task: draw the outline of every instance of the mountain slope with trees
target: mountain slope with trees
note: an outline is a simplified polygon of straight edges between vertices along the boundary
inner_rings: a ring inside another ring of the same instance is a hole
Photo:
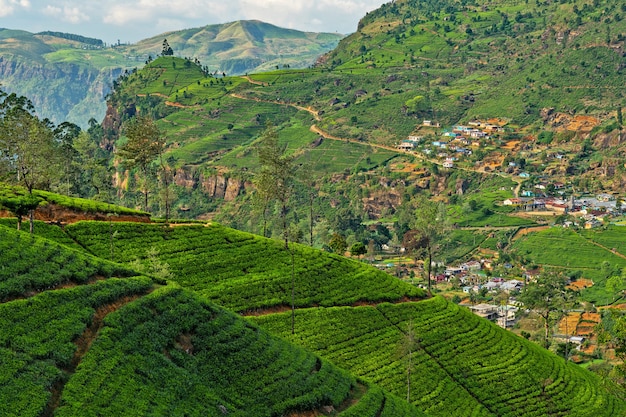
[[[167,36],[176,56],[198,59],[212,71],[225,72],[235,74],[263,71],[280,67],[302,68],[313,64],[318,57],[335,46],[344,35],[325,33],[311,33],[281,28],[258,21],[238,21],[225,24],[213,25],[158,35],[133,44],[106,45],[100,40],[73,34],[46,31],[36,34],[20,30],[0,29],[0,71],[3,89],[11,93],[27,96],[32,100],[39,115],[55,122],[69,121],[86,127],[90,118],[101,120],[105,112],[105,97],[110,91],[112,83],[126,71],[144,66],[146,62],[160,54],[163,40]]]
[[[186,209],[179,215],[199,216],[224,207],[225,221],[234,222],[236,210],[246,210],[245,204],[226,208],[221,199],[224,193],[205,192],[210,202],[199,205],[200,190],[211,180],[226,181],[237,196],[246,194],[245,186],[257,172],[256,140],[269,120],[287,146],[286,152],[296,155],[296,165],[308,168],[311,178],[357,174],[370,171],[378,175],[388,161],[408,154],[397,150],[398,143],[410,136],[421,137],[425,144],[456,124],[477,120],[496,122],[499,131],[488,146],[464,146],[472,151],[464,168],[471,175],[503,168],[509,162],[534,159],[530,167],[540,175],[558,175],[561,182],[572,172],[580,176],[576,188],[601,189],[606,184],[617,191],[625,179],[617,161],[624,155],[621,108],[626,98],[621,87],[626,60],[624,46],[624,2],[595,1],[592,5],[580,0],[565,2],[435,2],[411,0],[388,3],[364,17],[355,33],[345,38],[312,69],[300,70],[285,69],[242,77],[202,72],[193,62],[167,57],[157,59],[142,70],[122,77],[109,98],[109,113],[103,122],[113,144],[123,121],[140,111],[153,117],[167,139],[167,153],[177,170],[178,201],[172,206]],[[551,143],[566,148],[566,163],[548,167]],[[436,172],[427,183],[437,192],[454,192]],[[442,168],[444,157],[435,155],[407,157],[411,165],[425,159]],[[401,181],[425,184],[424,174],[406,175]],[[600,167],[590,161],[605,158]],[[425,164],[426,171],[436,171],[431,165]],[[424,119],[432,123],[432,127],[423,126]]]

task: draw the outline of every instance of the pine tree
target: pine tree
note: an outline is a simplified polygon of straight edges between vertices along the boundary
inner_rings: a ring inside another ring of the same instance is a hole
[[[161,55],[164,56],[173,56],[174,53],[167,40],[168,39],[164,39],[162,49]]]

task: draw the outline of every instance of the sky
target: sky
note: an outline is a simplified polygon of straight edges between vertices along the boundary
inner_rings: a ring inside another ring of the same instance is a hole
[[[18,29],[36,33],[47,30],[65,32],[100,39],[107,43],[131,43],[169,31],[191,28],[240,20],[259,20],[286,28],[315,32],[332,32],[347,34],[356,31],[358,22],[366,13],[381,6],[386,0],[134,0],[61,0],[49,1],[27,0],[0,0],[0,28]]]

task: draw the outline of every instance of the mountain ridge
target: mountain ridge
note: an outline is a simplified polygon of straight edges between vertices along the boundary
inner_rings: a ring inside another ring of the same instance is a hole
[[[104,46],[101,40],[68,33],[46,31],[37,33],[10,29],[0,29],[0,68],[3,90],[30,97],[40,116],[48,118],[57,123],[68,120],[85,128],[89,119],[103,120],[106,108],[104,100],[115,80],[126,71],[143,66],[149,59],[161,53],[163,39],[167,37],[175,55],[198,59],[213,71],[242,74],[248,72],[264,71],[280,66],[300,68],[313,64],[318,56],[334,47],[342,35],[326,33],[303,32],[282,28],[258,21],[236,21],[227,23],[169,32],[151,37],[130,45],[123,44]]]

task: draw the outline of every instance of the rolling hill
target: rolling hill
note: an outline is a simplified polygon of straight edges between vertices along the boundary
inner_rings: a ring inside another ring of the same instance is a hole
[[[339,411],[342,416],[359,415],[421,416],[414,407],[367,382],[356,378],[322,358],[270,335],[251,323],[174,284],[163,286],[144,276],[136,276],[131,270],[47,239],[29,235],[0,226],[2,254],[0,258],[0,287],[3,297],[0,307],[1,348],[0,383],[0,411],[5,416],[77,415],[208,415],[269,416],[316,410]]]
[[[623,414],[626,403],[611,394],[595,375],[440,298],[422,299],[414,287],[357,262],[301,247],[294,248],[297,255],[295,333],[290,332],[291,314],[283,311],[291,290],[291,277],[285,279],[291,257],[278,242],[215,225],[169,226],[148,224],[79,222],[55,233],[39,227],[50,239],[32,236],[1,226],[0,289],[12,288],[0,305],[0,321],[3,359],[0,369],[0,393],[4,415],[204,415],[266,416],[314,411],[319,415],[360,416],[516,415],[610,416]],[[154,259],[145,254],[150,246],[158,261],[171,267],[172,281],[136,276],[135,267],[149,272]],[[229,297],[214,296],[228,288],[234,289]],[[247,319],[230,312],[224,306],[247,314]],[[113,256],[121,265],[95,256]],[[103,243],[113,235],[113,251]],[[264,291],[260,303],[256,293],[263,287]],[[412,388],[407,393],[407,374]]]
[[[576,189],[599,191],[607,187],[617,192],[625,181],[618,163],[625,154],[620,112],[626,96],[621,84],[626,66],[624,2],[598,1],[592,4],[577,0],[569,2],[439,2],[411,0],[388,3],[364,17],[355,33],[345,38],[313,68],[301,70],[285,69],[239,77],[207,76],[180,59],[159,58],[137,73],[124,76],[110,97],[108,114],[103,123],[109,131],[117,130],[123,118],[140,111],[155,117],[168,142],[168,153],[175,161],[178,185],[182,187],[176,206],[188,209],[181,216],[217,215],[220,221],[237,223],[236,214],[248,205],[239,199],[257,168],[255,142],[268,120],[276,126],[281,139],[316,179],[343,176],[353,182],[365,171],[379,176],[394,159],[401,165],[417,165],[415,171],[393,172],[407,184],[414,184],[421,189],[432,187],[436,194],[450,195],[456,191],[448,182],[454,174],[442,169],[447,156],[473,181],[502,173],[504,161],[523,158],[534,175],[575,182]],[[499,131],[486,140],[456,147],[470,156],[461,158],[450,149],[421,155],[397,150],[398,143],[410,136],[421,139],[420,145],[433,143],[439,135],[450,133],[457,123],[477,122],[497,124]],[[204,189],[211,181],[223,181],[232,192],[224,205],[224,193],[206,192],[210,205],[190,204],[192,190]],[[337,181],[320,181],[324,194],[359,193],[354,188],[347,190],[328,189]],[[564,154],[566,158],[551,162],[552,147]],[[586,139],[592,152],[582,151]],[[438,174],[430,173],[432,165],[438,165]]]
[[[166,36],[176,55],[198,59],[212,71],[240,74],[284,67],[302,68],[313,64],[318,57],[333,48],[343,36],[338,34],[310,33],[281,28],[258,21],[239,21],[230,23],[161,34],[130,45],[105,45],[102,41],[77,35],[57,32],[44,32],[35,34],[18,30],[0,29],[0,71],[3,87],[6,91],[28,96],[33,102],[41,117],[46,117],[57,123],[68,120],[85,127],[90,117],[101,121],[105,111],[105,98],[115,80],[126,71],[143,66],[145,62],[161,53],[163,40]]]

